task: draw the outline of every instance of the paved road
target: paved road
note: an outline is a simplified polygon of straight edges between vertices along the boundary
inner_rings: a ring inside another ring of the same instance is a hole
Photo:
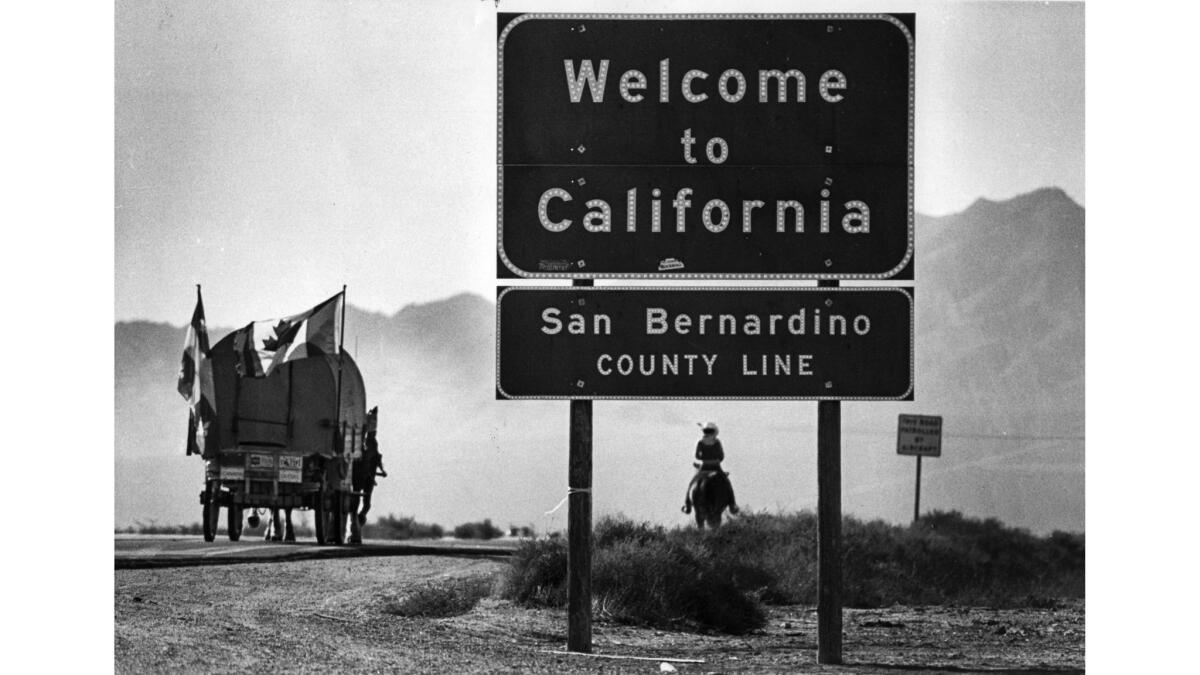
[[[117,534],[114,539],[115,569],[122,569],[251,563],[373,556],[436,555],[482,557],[506,557],[517,547],[516,539],[504,539],[485,542],[452,539],[407,541],[367,540],[363,545],[319,546],[310,541],[290,543],[270,542],[252,538],[236,542],[220,539],[208,544],[201,536],[167,535],[133,535]]]

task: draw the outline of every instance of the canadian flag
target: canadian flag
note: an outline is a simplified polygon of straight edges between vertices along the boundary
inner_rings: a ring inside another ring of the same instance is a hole
[[[337,353],[337,340],[340,333],[344,295],[339,293],[305,312],[277,319],[253,322],[236,332],[234,346],[239,355],[239,369],[242,376],[259,377],[268,376],[282,364],[302,358]]]
[[[203,454],[208,428],[215,415],[213,381],[211,363],[209,359],[209,343],[201,294],[197,286],[197,301],[191,321],[188,326],[177,385],[177,389],[190,406],[188,431],[187,454]]]

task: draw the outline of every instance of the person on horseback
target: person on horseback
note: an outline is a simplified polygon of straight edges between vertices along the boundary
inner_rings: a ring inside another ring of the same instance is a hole
[[[703,435],[696,445],[695,457],[700,463],[695,465],[698,469],[689,484],[685,496],[685,503],[682,510],[685,514],[690,514],[693,506],[691,500],[692,491],[704,471],[714,471],[725,480],[729,487],[730,501],[729,512],[736,515],[740,510],[734,498],[732,486],[721,466],[724,456],[723,446],[717,436],[719,430],[716,424],[712,422],[708,422],[701,426]]]

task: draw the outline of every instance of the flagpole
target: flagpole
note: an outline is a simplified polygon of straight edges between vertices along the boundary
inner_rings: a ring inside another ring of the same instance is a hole
[[[338,366],[337,377],[337,406],[335,416],[338,425],[338,429],[344,434],[344,429],[341,428],[341,406],[340,406],[342,395],[342,371],[343,349],[345,326],[346,298],[346,285],[344,285],[341,293],[342,297],[341,320],[340,333],[338,342],[337,359]],[[344,438],[342,441],[342,447],[337,449],[337,454],[341,454],[344,447]]]
[[[346,285],[343,285],[342,293],[341,323],[339,339],[339,355],[344,341],[345,324],[346,304]]]
[[[210,345],[208,343],[206,323],[207,319],[203,314],[203,307],[201,290],[201,286],[198,282],[196,285],[197,295],[197,306],[200,310],[205,328],[203,337],[197,333],[197,350],[203,353],[200,355],[206,358],[209,356]],[[196,360],[197,383],[200,383],[200,359]]]

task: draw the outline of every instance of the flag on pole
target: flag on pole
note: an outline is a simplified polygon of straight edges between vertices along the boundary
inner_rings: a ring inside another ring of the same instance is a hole
[[[251,377],[262,377],[270,375],[277,368],[286,362],[309,357],[337,353],[337,343],[341,322],[341,311],[344,300],[341,292],[306,312],[278,319],[253,322],[234,333],[234,348],[238,355],[238,370],[241,375]]]
[[[197,285],[197,303],[187,330],[181,365],[176,388],[190,406],[187,450],[187,454],[203,454],[207,433],[212,420],[215,416],[213,379],[209,351],[209,343],[200,289]]]

